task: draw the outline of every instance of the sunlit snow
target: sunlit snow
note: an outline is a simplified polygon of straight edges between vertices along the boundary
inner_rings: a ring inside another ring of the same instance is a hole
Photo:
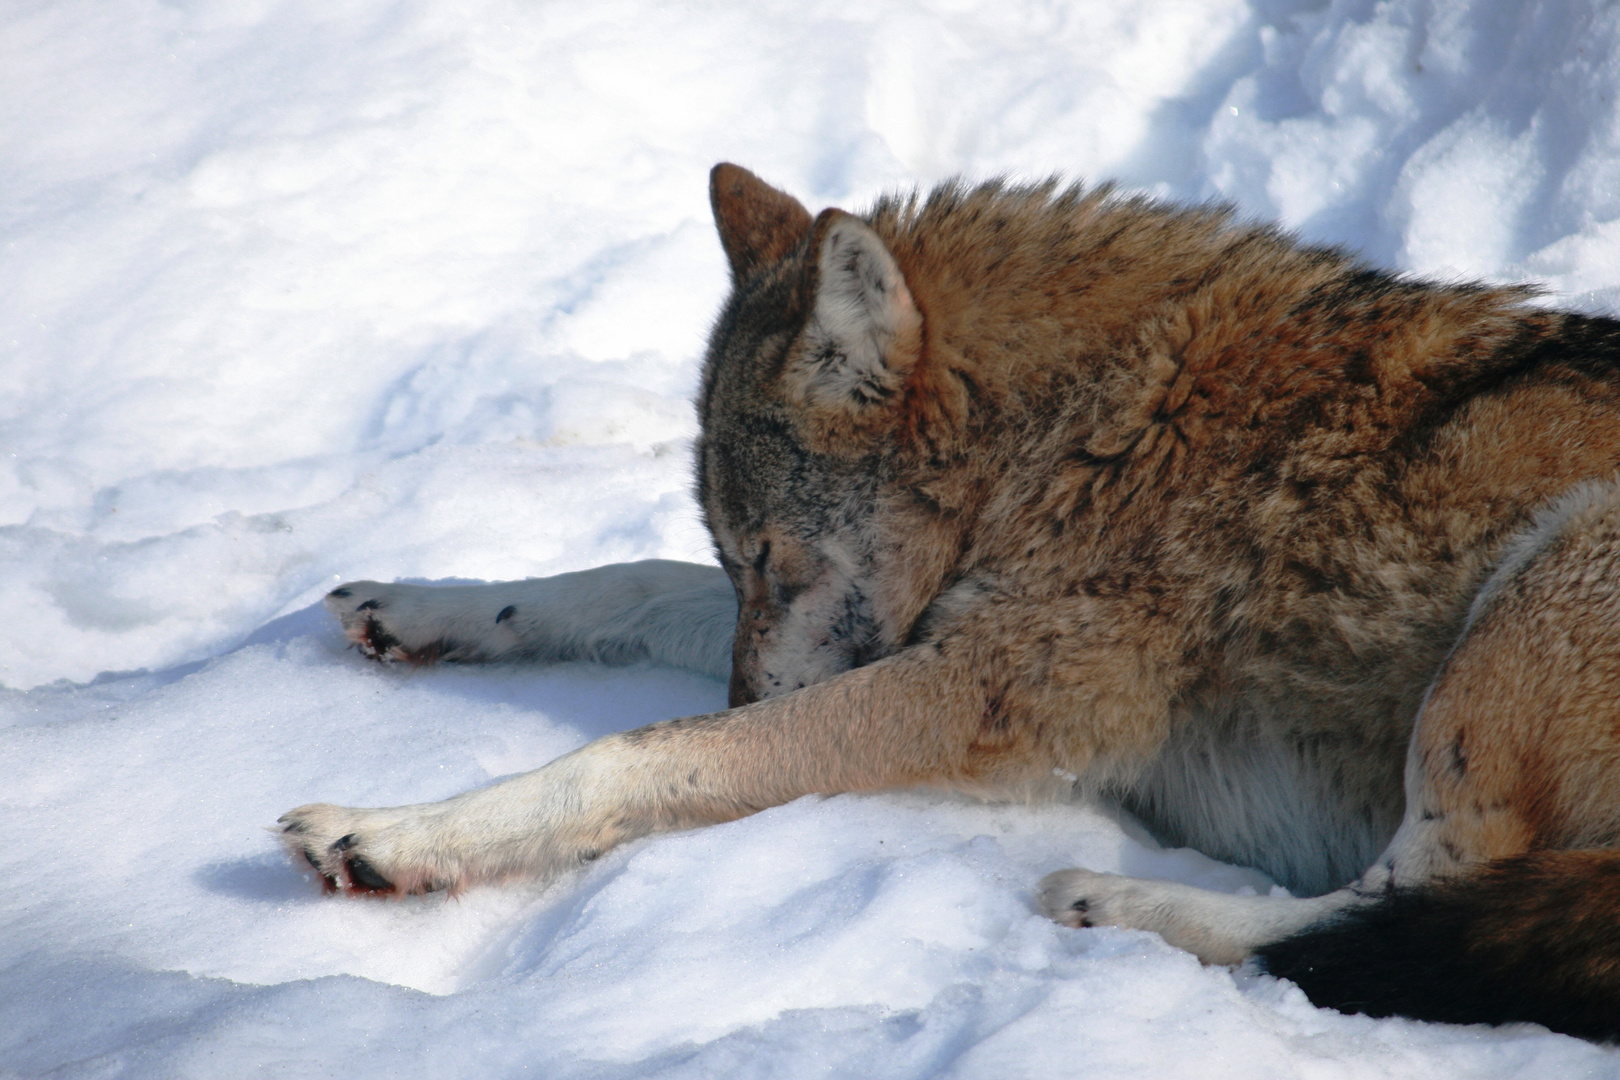
[[[820,208],[955,174],[1107,178],[1172,199],[1215,199],[1415,274],[1541,281],[1561,303],[1602,311],[1620,303],[1620,9],[1602,0],[797,0],[741,4],[468,0],[14,0],[0,9],[0,745],[0,1076],[119,1077],[1380,1077],[1620,1076],[1620,1054],[1530,1027],[1464,1028],[1323,1013],[1285,982],[1200,965],[1147,933],[1061,929],[1033,913],[1031,887],[1044,872],[1074,863],[1232,890],[1271,887],[1258,873],[1156,846],[1129,818],[1091,805],[994,806],[927,792],[808,799],[714,828],[634,843],[548,889],[512,887],[389,903],[328,900],[281,855],[265,826],[306,800],[379,806],[432,799],[544,763],[600,733],[724,705],[723,685],[655,668],[383,669],[350,652],[316,601],[342,579],[519,578],[650,556],[708,560],[709,544],[689,494],[690,392],[726,273],[707,212],[707,168],[733,159]]]

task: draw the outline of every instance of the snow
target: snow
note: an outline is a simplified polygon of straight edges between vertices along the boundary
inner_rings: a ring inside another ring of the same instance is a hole
[[[1146,933],[1057,928],[1032,912],[1032,883],[1072,863],[1235,890],[1271,888],[1262,874],[1157,846],[1127,817],[1088,805],[996,806],[929,792],[805,799],[729,825],[634,843],[550,888],[512,887],[391,903],[330,901],[282,857],[264,826],[306,800],[381,805],[432,799],[536,766],[604,732],[723,705],[724,687],[685,673],[645,668],[382,669],[347,651],[317,598],[345,578],[496,580],[645,557],[709,558],[686,475],[698,357],[726,276],[706,207],[706,168],[734,159],[819,206],[858,206],[882,190],[957,173],[1107,177],[1174,199],[1217,199],[1413,273],[1541,281],[1562,303],[1600,311],[1620,302],[1620,9],[1599,0],[1072,0],[767,0],[749,5],[395,0],[13,0],[0,15],[0,775],[0,1076],[1093,1077],[1620,1076],[1620,1054],[1530,1027],[1466,1028],[1322,1013],[1285,982],[1200,965]]]

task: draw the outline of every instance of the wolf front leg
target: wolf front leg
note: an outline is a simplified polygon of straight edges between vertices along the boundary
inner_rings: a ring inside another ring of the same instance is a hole
[[[602,738],[535,771],[437,803],[382,809],[351,809],[322,804],[301,807],[281,817],[282,839],[293,856],[306,858],[335,890],[358,893],[416,893],[514,877],[547,878],[637,836],[731,820],[808,794],[880,789],[928,783],[987,784],[1032,772],[997,731],[986,743],[986,697],[982,682],[942,658],[931,646],[921,646],[790,695],[716,714],[673,720]]]
[[[469,586],[386,584],[368,581],[349,582],[331,591],[324,601],[362,652],[375,658],[416,663],[518,659],[551,662],[581,659],[612,664],[643,660],[727,679],[731,671],[731,644],[737,617],[735,594],[727,576],[718,567],[662,560],[647,560],[543,578]]]

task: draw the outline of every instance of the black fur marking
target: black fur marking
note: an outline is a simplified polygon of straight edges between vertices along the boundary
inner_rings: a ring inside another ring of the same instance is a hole
[[[1464,746],[1464,738],[1463,733],[1459,731],[1450,749],[1451,755],[1449,766],[1454,775],[1459,779],[1466,775],[1468,765],[1468,758]]]
[[[374,655],[380,656],[385,654],[394,647],[400,644],[400,639],[390,633],[374,618],[368,618],[365,628],[365,640]]]
[[[1620,851],[1546,852],[1496,861],[1473,877],[1448,879],[1416,889],[1394,890],[1372,904],[1341,915],[1256,951],[1262,970],[1296,982],[1315,1004],[1343,1011],[1455,1023],[1534,1022],[1560,1032],[1598,1041],[1620,1041]]]
[[[352,595],[352,590],[345,588],[338,588],[329,592],[327,595],[333,598],[346,598]]]
[[[374,598],[363,602],[357,606],[356,611],[363,611],[380,609],[382,605],[380,601]]]
[[[345,868],[352,884],[366,891],[377,892],[386,892],[393,891],[393,884],[376,871],[363,856],[355,855],[345,859]]]
[[[509,605],[501,610],[497,615],[495,621],[498,624],[515,615],[515,606]]]

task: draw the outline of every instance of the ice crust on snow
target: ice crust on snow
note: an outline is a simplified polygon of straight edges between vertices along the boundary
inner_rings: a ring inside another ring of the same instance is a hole
[[[706,211],[706,168],[737,160],[821,207],[955,174],[1108,178],[1173,199],[1217,199],[1410,273],[1541,282],[1560,303],[1604,311],[1620,301],[1620,8],[1595,1],[1074,0],[1068,4],[877,0],[739,5],[502,2],[27,0],[0,10],[0,643],[0,814],[7,831],[0,916],[0,1076],[1316,1076],[1620,1076],[1617,1053],[1520,1025],[1491,1031],[1316,1011],[1288,983],[1200,966],[1148,934],[1058,928],[1033,914],[1030,889],[1043,872],[1073,863],[1235,891],[1271,888],[1262,874],[1156,846],[1128,817],[1086,805],[989,806],[928,792],[804,799],[733,824],[631,844],[564,882],[386,904],[329,902],[281,856],[263,826],[310,799],[377,805],[432,799],[533,767],[608,731],[724,705],[722,685],[648,668],[382,670],[345,651],[317,598],[344,578],[498,580],[643,557],[709,558],[689,489],[690,393],[726,271]]]

